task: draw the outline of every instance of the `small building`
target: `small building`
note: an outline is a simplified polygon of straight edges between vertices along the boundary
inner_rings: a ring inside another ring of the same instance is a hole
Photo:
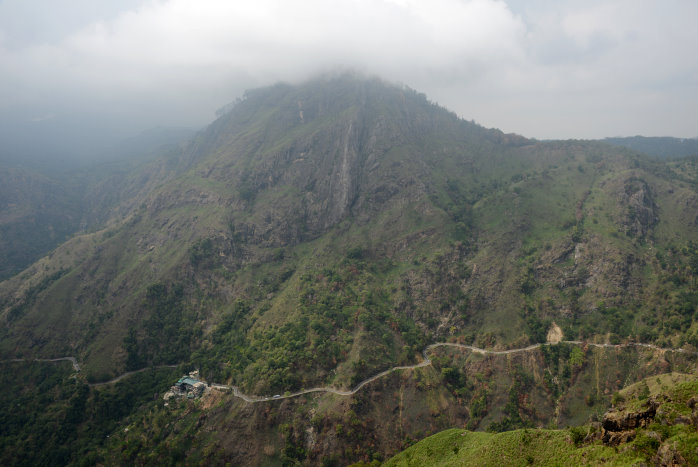
[[[189,375],[182,376],[171,388],[165,395],[163,399],[167,400],[172,397],[178,396],[179,397],[186,397],[191,399],[199,397],[202,395],[207,385],[203,382],[197,379],[191,372]]]
[[[182,393],[198,393],[202,392],[205,387],[205,383],[198,380],[189,376],[184,376],[175,383],[174,387]]]

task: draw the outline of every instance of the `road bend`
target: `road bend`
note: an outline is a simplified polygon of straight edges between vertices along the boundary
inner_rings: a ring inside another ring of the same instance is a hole
[[[504,350],[496,350],[484,349],[469,345],[446,342],[429,344],[422,352],[423,361],[414,365],[396,366],[383,371],[363,380],[350,390],[343,390],[330,387],[316,387],[295,392],[269,396],[248,395],[241,392],[238,387],[220,384],[211,384],[210,387],[217,389],[231,391],[233,395],[249,403],[257,403],[294,398],[307,394],[321,392],[345,396],[353,395],[365,386],[395,371],[411,370],[432,365],[432,361],[428,354],[434,349],[440,347],[448,347],[461,349],[484,355],[506,355],[531,351],[546,345],[554,345],[547,343],[541,343],[530,345],[526,347]],[[698,356],[698,352],[690,351],[684,349],[662,348],[651,344],[639,343],[613,344],[602,344],[579,341],[569,340],[560,342],[572,345],[586,345],[599,348],[609,348],[640,347],[667,352],[676,352]]]

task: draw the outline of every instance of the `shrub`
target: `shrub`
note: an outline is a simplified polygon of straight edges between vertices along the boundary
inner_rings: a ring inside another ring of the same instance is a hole
[[[586,436],[588,431],[586,427],[582,426],[578,426],[574,427],[570,427],[569,429],[571,441],[578,447],[582,444]]]

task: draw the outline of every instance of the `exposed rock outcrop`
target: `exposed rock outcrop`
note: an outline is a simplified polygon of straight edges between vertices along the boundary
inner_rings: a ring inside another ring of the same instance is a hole
[[[657,208],[651,191],[648,185],[643,179],[632,177],[625,181],[624,188],[620,201],[625,208],[625,212],[621,222],[624,229],[627,234],[635,237],[645,237],[658,221]]]
[[[637,428],[646,426],[654,417],[660,404],[655,399],[650,399],[646,404],[646,409],[638,411],[627,411],[615,409],[609,410],[604,416],[602,423],[602,428],[607,432],[618,432],[630,430]]]
[[[665,443],[659,447],[656,455],[653,459],[653,461],[656,465],[664,467],[688,465],[687,461],[683,457],[676,449],[673,444]]]
[[[618,450],[632,449],[644,454],[653,465],[664,466],[694,465],[694,460],[686,449],[685,436],[691,437],[695,431],[696,418],[698,396],[688,393],[696,389],[687,384],[677,389],[670,389],[662,393],[652,395],[638,408],[638,399],[633,399],[628,405],[635,408],[624,407],[612,408],[604,415],[601,425],[601,439],[606,446],[618,446],[629,443]],[[646,429],[651,424],[664,427],[664,429]],[[676,436],[677,431],[684,434]],[[639,393],[635,393],[633,397],[637,397]],[[678,428],[681,425],[690,426]],[[673,427],[670,431],[667,427]]]

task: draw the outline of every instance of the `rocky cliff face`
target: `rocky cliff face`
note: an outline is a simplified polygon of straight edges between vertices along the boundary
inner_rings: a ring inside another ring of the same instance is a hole
[[[646,237],[659,220],[657,209],[651,190],[646,181],[633,177],[629,177],[624,184],[623,191],[619,197],[619,204],[625,207],[625,214],[621,220],[625,232],[629,235],[642,238]]]
[[[641,452],[657,466],[691,465],[698,457],[689,446],[695,441],[698,424],[698,411],[695,404],[698,398],[696,380],[688,375],[670,374],[657,379],[651,391],[646,381],[631,386],[617,395],[617,406],[604,413],[600,432],[596,433],[605,445],[615,446],[620,450],[635,450]]]

